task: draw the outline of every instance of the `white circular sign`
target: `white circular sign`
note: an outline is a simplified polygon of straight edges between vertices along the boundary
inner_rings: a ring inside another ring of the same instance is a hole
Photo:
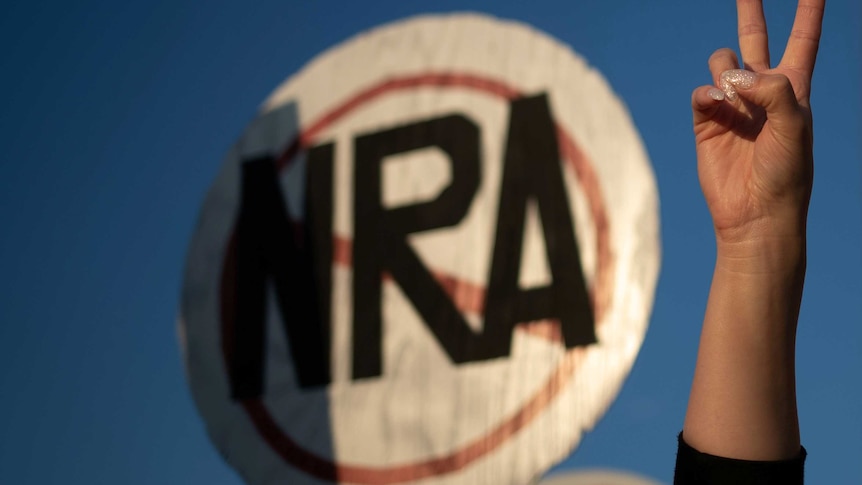
[[[278,88],[228,155],[204,203],[189,252],[179,321],[192,393],[217,448],[249,483],[482,484],[524,484],[569,453],[606,410],[632,366],[647,327],[659,264],[657,193],[647,155],[626,111],[601,76],[567,47],[525,25],[473,14],[416,17],[374,29],[325,52]]]

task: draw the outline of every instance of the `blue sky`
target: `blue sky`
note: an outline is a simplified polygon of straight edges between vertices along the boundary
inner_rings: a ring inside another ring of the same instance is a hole
[[[0,219],[5,227],[0,242],[0,412],[0,484],[240,484],[240,480],[211,446],[187,389],[175,328],[184,257],[200,205],[225,153],[271,90],[322,50],[381,23],[424,12],[477,11],[524,21],[569,45],[601,71],[628,106],[652,160],[660,189],[663,261],[650,329],[631,375],[610,411],[562,467],[616,467],[671,482],[676,434],[681,427],[713,261],[712,228],[697,184],[689,106],[690,89],[710,81],[705,61],[714,48],[736,45],[734,2],[620,0],[612,2],[349,2],[343,1],[227,3],[159,2],[11,2],[0,19],[0,87],[6,94],[0,116],[0,138],[4,151],[0,181]],[[859,483],[862,479],[858,458],[862,449],[862,194],[860,5],[857,0],[830,0],[814,82],[816,184],[810,211],[808,275],[798,337],[799,408],[804,443],[810,452],[806,474],[810,483]],[[767,0],[773,59],[779,59],[796,8],[791,1]]]

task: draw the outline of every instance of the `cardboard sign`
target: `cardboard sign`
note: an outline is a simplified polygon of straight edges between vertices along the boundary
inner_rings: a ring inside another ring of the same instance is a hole
[[[524,484],[568,454],[613,401],[635,358],[645,334],[659,265],[657,191],[647,156],[630,118],[603,78],[567,47],[525,25],[477,15],[421,16],[374,29],[323,53],[276,90],[229,154],[205,201],[188,256],[180,322],[191,389],[215,446],[249,483],[470,484]]]

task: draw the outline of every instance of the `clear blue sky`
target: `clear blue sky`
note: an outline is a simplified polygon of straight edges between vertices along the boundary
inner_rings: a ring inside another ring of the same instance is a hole
[[[714,251],[710,221],[697,184],[689,108],[690,89],[709,80],[705,60],[716,47],[736,46],[734,2],[692,2],[688,0],[589,2],[540,1],[432,2],[192,2],[184,0],[150,2],[7,2],[0,20],[0,87],[4,93],[0,119],[0,222],[0,295],[0,484],[240,484],[238,476],[222,462],[206,435],[187,388],[175,328],[184,257],[199,207],[223,156],[273,88],[324,49],[364,29],[417,13],[472,10],[524,21],[571,46],[600,70],[628,105],[652,159],[659,184],[664,257],[651,325],[639,358],[615,405],[562,467],[612,466],[671,482],[676,434],[681,427]],[[862,194],[860,1],[829,0],[814,86],[816,181],[810,213],[808,275],[799,331],[799,403],[804,442],[810,453],[806,474],[810,483],[860,483],[862,443]],[[796,5],[791,0],[767,0],[766,5],[773,40],[773,59],[780,58]]]

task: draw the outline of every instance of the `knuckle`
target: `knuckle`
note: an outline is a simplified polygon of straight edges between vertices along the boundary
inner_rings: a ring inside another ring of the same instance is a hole
[[[796,28],[791,31],[790,37],[795,40],[800,41],[810,42],[814,43],[819,42],[819,33],[811,29],[803,28]]]
[[[767,29],[765,25],[756,23],[747,23],[739,26],[738,31],[738,37],[757,36],[767,36]]]
[[[721,63],[730,64],[734,64],[736,61],[736,55],[734,51],[729,48],[721,48],[713,52],[709,58],[709,64],[713,65]]]
[[[777,87],[783,91],[788,92],[791,94],[794,92],[792,83],[786,75],[782,74],[777,77]]]
[[[770,90],[783,94],[789,94],[795,97],[793,86],[791,81],[785,74],[778,73],[768,76],[767,83]]]

